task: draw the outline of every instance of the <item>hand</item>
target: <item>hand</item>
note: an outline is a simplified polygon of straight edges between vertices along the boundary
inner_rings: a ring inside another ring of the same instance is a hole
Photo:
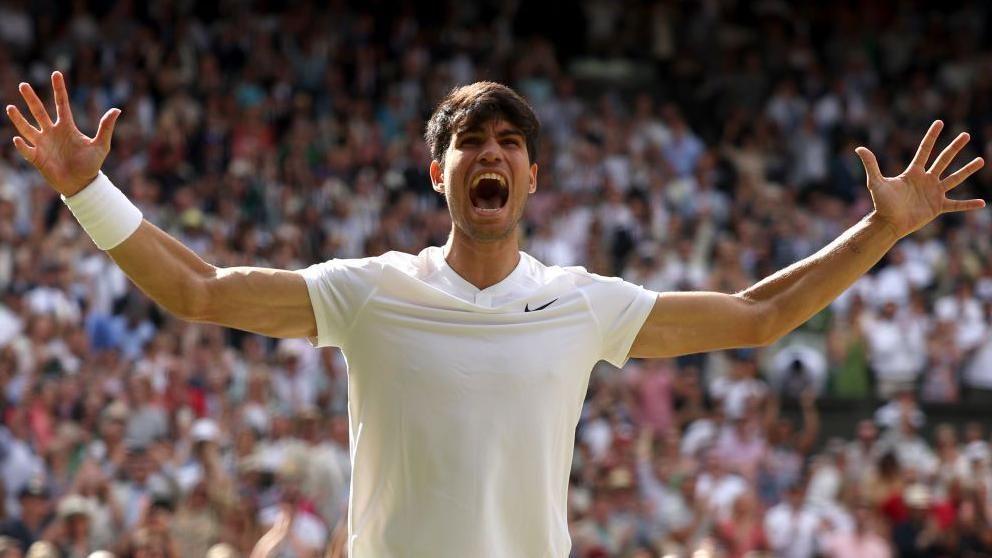
[[[876,216],[892,228],[899,238],[918,230],[943,213],[980,209],[986,205],[982,199],[953,200],[946,197],[947,193],[983,166],[983,159],[978,157],[945,178],[940,177],[971,137],[966,133],[962,133],[941,152],[929,169],[924,168],[944,124],[937,119],[931,126],[925,135],[913,160],[902,174],[891,178],[882,176],[875,157],[866,147],[859,147],[855,150],[863,162],[867,175],[867,185],[874,203]]]
[[[13,138],[14,146],[24,159],[36,167],[48,183],[56,190],[67,197],[78,193],[96,177],[109,151],[114,127],[121,111],[115,108],[108,110],[101,119],[96,136],[92,139],[80,132],[73,121],[68,95],[62,74],[57,71],[52,74],[52,85],[54,92],[57,119],[53,124],[42,102],[29,84],[21,82],[19,90],[38,126],[32,126],[14,105],[8,105],[5,111],[20,135]]]
[[[294,509],[290,506],[282,505],[273,525],[267,533],[271,533],[274,538],[281,541],[289,534],[293,519],[294,513]]]

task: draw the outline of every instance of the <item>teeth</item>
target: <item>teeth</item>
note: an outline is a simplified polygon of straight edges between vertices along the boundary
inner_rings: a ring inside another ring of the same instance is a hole
[[[490,173],[483,173],[476,176],[471,183],[471,187],[474,188],[478,185],[481,180],[486,179],[491,179],[499,181],[500,185],[506,187],[506,179],[501,175],[497,173],[488,172]]]

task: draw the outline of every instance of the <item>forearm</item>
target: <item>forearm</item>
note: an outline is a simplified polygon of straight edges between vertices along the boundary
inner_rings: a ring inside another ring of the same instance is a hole
[[[206,279],[214,275],[217,269],[203,260],[196,254],[177,240],[146,220],[134,233],[121,243],[107,252],[124,273],[149,297],[168,311],[181,318],[191,318],[197,315],[196,309],[204,306],[206,294],[203,285]]]
[[[819,435],[820,425],[819,415],[815,405],[812,401],[804,401],[802,404],[803,428],[799,435],[798,444],[799,449],[804,453],[810,451],[814,445]]]
[[[261,537],[250,553],[249,558],[270,558],[282,543],[286,535],[281,533],[277,534],[270,531]]]
[[[899,241],[895,230],[876,216],[874,212],[867,216],[817,253],[770,276],[739,294],[763,309],[762,327],[766,328],[765,337],[771,340],[777,339],[803,323],[825,307],[872,267]]]

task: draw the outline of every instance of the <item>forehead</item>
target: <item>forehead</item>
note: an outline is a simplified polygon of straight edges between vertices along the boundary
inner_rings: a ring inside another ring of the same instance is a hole
[[[500,118],[493,118],[483,121],[472,121],[472,119],[467,119],[456,128],[452,137],[456,137],[460,135],[475,134],[482,134],[505,135],[512,134],[523,135],[522,130],[507,120]]]

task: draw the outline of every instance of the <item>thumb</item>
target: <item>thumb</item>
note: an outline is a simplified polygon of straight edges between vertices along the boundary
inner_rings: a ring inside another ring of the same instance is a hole
[[[97,133],[93,141],[104,148],[109,151],[114,128],[117,120],[121,113],[121,109],[113,108],[106,112],[100,121]]]
[[[861,146],[854,150],[861,160],[865,169],[869,181],[881,181],[883,177],[882,176],[876,159],[873,153],[865,147]]]

